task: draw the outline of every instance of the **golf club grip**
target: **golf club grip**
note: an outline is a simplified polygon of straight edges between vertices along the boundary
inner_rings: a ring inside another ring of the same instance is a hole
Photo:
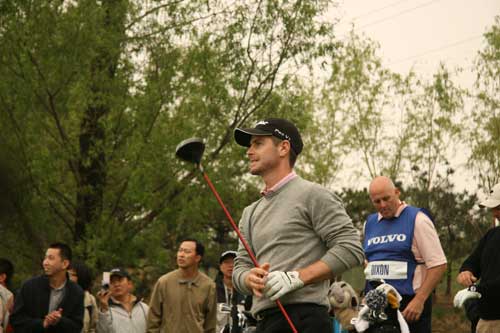
[[[255,267],[260,267],[254,254],[246,241],[240,231],[223,202],[214,186],[210,180],[206,172],[202,171],[203,176],[210,188],[212,192],[215,196],[220,206],[221,206],[233,229],[237,234],[239,239],[243,245],[251,259]],[[284,316],[293,332],[294,333],[298,333],[298,332],[285,309],[281,303],[279,299],[275,302]]]

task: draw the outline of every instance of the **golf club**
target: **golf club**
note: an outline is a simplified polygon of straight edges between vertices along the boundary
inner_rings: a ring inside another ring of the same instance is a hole
[[[255,267],[260,267],[254,254],[238,228],[215,188],[201,164],[201,160],[205,147],[203,140],[199,138],[189,138],[179,143],[176,148],[176,156],[181,159],[190,163],[194,163],[202,174],[212,192],[215,196],[219,204],[222,208],[233,229],[237,234],[239,239],[250,257]],[[289,325],[294,333],[298,333],[298,332],[285,309],[279,300],[275,300],[277,305],[283,314]]]

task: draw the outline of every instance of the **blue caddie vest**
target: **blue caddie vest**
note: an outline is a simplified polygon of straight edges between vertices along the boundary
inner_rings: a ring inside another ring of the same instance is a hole
[[[378,222],[378,213],[369,215],[365,227],[365,233],[363,245],[366,257],[368,263],[376,261],[403,262],[407,262],[407,279],[388,279],[384,278],[385,282],[391,284],[402,295],[414,295],[413,280],[415,270],[417,263],[411,248],[413,240],[415,221],[416,216],[420,209],[412,206],[406,206],[401,213],[399,217],[390,219],[383,218]],[[376,274],[383,275],[385,271],[384,264],[379,267],[375,265],[372,268]]]

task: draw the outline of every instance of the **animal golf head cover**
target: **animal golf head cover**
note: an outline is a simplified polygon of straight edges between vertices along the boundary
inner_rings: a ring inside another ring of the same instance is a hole
[[[357,309],[359,303],[359,299],[357,294],[350,284],[344,281],[339,281],[333,283],[330,287],[328,295],[329,301],[332,308],[337,309],[341,309],[348,308]]]
[[[387,320],[387,316],[384,311],[388,304],[387,294],[382,290],[377,288],[368,292],[365,297],[365,301],[368,308],[370,309],[369,314],[369,321],[380,321]]]
[[[472,285],[471,287],[458,291],[454,298],[454,299],[453,303],[455,307],[460,308],[462,307],[467,300],[473,299],[477,299],[481,298],[481,294],[475,290],[477,290],[476,285]]]
[[[355,318],[352,322],[358,332],[363,332],[368,330],[371,333],[390,333],[409,333],[409,328],[399,309],[402,298],[395,288],[389,284],[383,283],[367,293],[364,300],[366,305],[360,310],[358,318]]]

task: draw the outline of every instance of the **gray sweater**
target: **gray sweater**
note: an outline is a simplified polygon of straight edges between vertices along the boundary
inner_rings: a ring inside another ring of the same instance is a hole
[[[240,223],[241,232],[253,250],[259,264],[270,263],[270,271],[291,271],[300,269],[320,260],[329,266],[333,274],[338,275],[347,270],[363,263],[364,255],[358,234],[338,197],[320,185],[296,177],[277,190],[260,199],[244,209]],[[312,303],[329,306],[327,297],[329,282],[325,281],[308,285],[284,296],[280,299],[283,304],[302,303]],[[233,281],[236,288],[243,294],[252,294],[243,281],[253,265],[248,255],[240,242],[233,272]],[[259,298],[254,296],[252,310],[254,314],[264,309],[277,306],[265,296]]]

